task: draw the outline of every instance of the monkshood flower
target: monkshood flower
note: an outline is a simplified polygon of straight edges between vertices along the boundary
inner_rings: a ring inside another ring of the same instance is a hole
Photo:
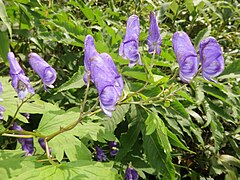
[[[138,180],[139,176],[137,171],[133,168],[132,167],[128,167],[126,170],[125,175],[125,179],[128,180]]]
[[[116,104],[117,102],[120,98],[122,94],[123,88],[123,81],[122,77],[118,72],[116,67],[111,57],[111,56],[106,53],[103,53],[98,56],[92,60],[91,65],[90,72],[91,70],[91,78],[95,85],[98,91],[100,98],[100,106],[104,113],[110,117],[112,116],[112,111],[116,110]]]
[[[223,72],[224,68],[224,59],[222,55],[223,53],[220,46],[217,41],[214,37],[208,37],[200,43],[199,49],[200,59],[202,66],[202,75],[205,79],[210,81],[215,82],[212,78],[217,76],[221,74]]]
[[[100,97],[100,106],[104,113],[110,117],[112,116],[112,111],[116,109],[115,108],[117,102],[121,96],[122,95],[123,85],[123,80],[121,75],[119,74],[117,69],[111,57],[111,56],[106,53],[103,53],[99,54],[96,50],[93,37],[91,35],[87,35],[84,42],[85,46],[84,48],[85,52],[84,57],[84,63],[86,74],[85,72],[84,79],[85,83],[87,83],[87,73],[90,72],[90,78],[91,80],[95,85],[98,91],[98,93]]]
[[[106,161],[106,156],[102,150],[102,149],[97,146],[96,146],[95,150],[96,148],[96,157],[97,161],[102,161],[100,162],[105,161]]]
[[[42,80],[44,84],[45,90],[47,90],[46,86],[52,88],[55,86],[51,85],[55,82],[56,78],[56,73],[55,69],[54,69],[44,60],[37,54],[35,53],[31,53],[28,55],[29,59],[29,63],[33,69],[39,76]]]
[[[110,141],[108,144],[108,146],[110,150],[110,155],[112,156],[116,156],[116,154],[117,154],[119,150],[118,147],[117,142],[113,141]]]
[[[184,32],[179,32],[181,31],[174,33],[172,40],[173,48],[180,67],[180,76],[181,80],[185,83],[189,83],[193,78],[196,74],[198,70],[198,66],[199,64],[197,55],[195,50],[191,42],[189,36]]]
[[[148,53],[149,52],[151,55],[154,51],[158,54],[160,54],[161,51],[160,46],[162,42],[162,38],[161,38],[159,29],[157,20],[154,12],[151,12],[150,15],[150,27],[148,33],[147,43],[149,47]]]
[[[22,151],[23,149],[26,153],[25,154],[25,156],[32,156],[34,152],[33,138],[18,138],[18,140],[22,147]],[[22,131],[24,130],[15,122],[14,122],[12,126],[10,128],[11,130]]]
[[[46,145],[43,138],[39,138],[38,141],[43,150],[46,152]],[[53,149],[49,148],[49,152],[51,155],[52,150]]]
[[[32,86],[30,85],[30,81],[28,77],[26,77],[24,72],[17,61],[13,52],[9,52],[8,54],[8,58],[10,65],[10,75],[12,79],[12,85],[15,90],[18,94],[18,97],[22,100],[25,98],[28,93],[34,94],[34,90]]]
[[[4,119],[3,116],[3,112],[5,112],[5,108],[4,107],[0,105],[0,119]]]
[[[139,19],[137,15],[133,15],[129,17],[127,21],[126,33],[124,39],[120,45],[119,51],[119,55],[125,59],[129,59],[130,60],[129,65],[129,67],[132,67],[137,63],[141,65],[142,65],[141,58],[138,49],[139,40],[140,30],[140,26]]]
[[[87,75],[90,70],[90,66],[91,62],[95,57],[99,56],[99,54],[96,50],[94,42],[94,38],[90,35],[88,35],[85,37],[84,44],[84,66],[86,74],[85,72],[84,77],[84,82],[87,83]]]

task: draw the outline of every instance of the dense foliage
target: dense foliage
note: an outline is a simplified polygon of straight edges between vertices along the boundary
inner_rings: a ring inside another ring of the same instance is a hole
[[[113,0],[109,1],[58,0],[54,1],[26,0],[0,0],[0,81],[3,86],[3,92],[0,96],[3,100],[0,103],[5,109],[0,125],[0,179],[122,179],[132,173],[132,177],[136,177],[136,170],[139,178],[146,179],[196,179],[205,178],[238,179],[240,166],[240,54],[240,4],[233,0],[220,1],[212,0],[134,1]],[[216,83],[205,80],[199,71],[197,76],[188,84],[184,84],[179,77],[179,65],[172,47],[172,36],[177,31],[183,31],[188,34],[197,52],[201,41],[210,36],[215,37],[221,46],[224,53],[225,67],[224,71],[216,79]],[[106,52],[111,56],[124,82],[123,92],[111,117],[104,114],[100,108],[98,91],[93,83],[86,85],[83,79],[84,73],[84,40],[87,35],[93,35],[95,42],[96,50],[100,53]],[[125,35],[127,18],[134,14],[138,15],[140,22],[139,50],[143,66],[138,65],[128,68],[129,61],[119,56],[119,47]],[[20,100],[11,84],[9,73],[9,64],[7,56],[9,51],[14,52],[20,65],[24,70],[35,90],[35,95],[28,94],[24,101]],[[57,79],[52,89],[44,90],[43,85],[39,77],[32,69],[28,61],[28,55],[32,52],[37,53],[57,71]],[[149,17],[151,11],[155,12],[162,37],[161,54],[149,54],[146,41],[150,24]],[[34,137],[34,156],[25,156],[21,148],[21,139]],[[12,122],[16,122],[22,127],[21,132],[11,128]]]

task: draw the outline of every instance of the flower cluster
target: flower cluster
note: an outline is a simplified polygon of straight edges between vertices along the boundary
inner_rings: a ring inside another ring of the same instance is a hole
[[[174,33],[172,40],[173,48],[179,64],[180,68],[180,76],[181,80],[185,83],[188,83],[194,78],[198,71],[199,62],[197,54],[192,44],[190,39],[186,33],[184,32],[179,32],[181,31]],[[217,76],[223,72],[224,68],[224,59],[222,55],[223,54],[220,46],[216,40],[216,39],[212,37],[208,37],[200,43],[199,50],[200,57],[200,61],[202,66],[202,76],[207,80],[215,82],[212,78]]]
[[[12,80],[12,85],[15,90],[18,94],[18,97],[22,100],[26,97],[28,93],[34,94],[34,90],[32,86],[30,85],[30,81],[28,77],[27,77],[17,61],[13,52],[9,52],[8,54],[8,58],[10,65],[10,76]],[[54,87],[51,85],[55,82],[56,78],[56,71],[46,62],[38,55],[35,53],[30,53],[29,56],[29,62],[34,71],[39,75],[42,80],[44,84],[45,90],[47,85],[49,87]]]
[[[103,53],[99,54],[96,50],[93,37],[91,35],[87,35],[84,42],[84,64],[86,73],[84,76],[84,81],[87,82],[88,74],[90,74],[90,78],[91,80],[95,85],[98,91],[98,93],[100,97],[100,106],[104,113],[110,117],[112,116],[112,111],[116,109],[115,108],[117,102],[121,96],[122,95],[123,87],[123,80],[121,75],[119,74],[117,69],[111,57],[111,56],[106,53]]]
[[[138,50],[139,39],[140,31],[140,26],[139,19],[137,15],[133,15],[128,18],[127,22],[126,33],[124,37],[124,39],[120,45],[119,51],[119,55],[125,59],[129,59],[130,60],[129,65],[129,67],[133,67],[136,64],[142,65],[141,58],[140,54]],[[148,33],[147,43],[149,47],[149,48],[148,52],[151,54],[155,52],[156,54],[160,54],[161,51],[160,46],[162,42],[162,39],[160,35],[158,24],[156,17],[154,12],[150,12],[150,27]]]
[[[177,59],[180,67],[180,77],[183,82],[188,83],[194,78],[198,71],[199,62],[197,53],[193,46],[189,37],[185,32],[178,31],[174,34],[172,39],[173,49]],[[224,60],[222,54],[221,48],[216,39],[212,37],[209,37],[202,41],[199,47],[200,59],[202,67],[202,74],[205,79],[211,81],[216,82],[212,79],[220,74],[221,74],[224,69]],[[119,49],[119,55],[126,59],[130,59],[129,67],[133,67],[136,63],[142,65],[140,54],[138,50],[139,39],[140,31],[140,26],[139,19],[137,15],[133,15],[128,18],[127,22],[126,33],[122,42]],[[148,32],[147,43],[149,48],[147,52],[152,53],[160,54],[161,50],[160,47],[162,40],[159,30],[157,19],[154,12],[150,12],[150,27]]]
[[[110,156],[112,157],[116,156],[119,150],[118,151],[118,146],[117,142],[113,141],[109,141],[108,145],[109,153],[110,151]],[[97,161],[106,161],[107,156],[105,154],[101,148],[97,146],[95,148],[96,155],[95,157]]]

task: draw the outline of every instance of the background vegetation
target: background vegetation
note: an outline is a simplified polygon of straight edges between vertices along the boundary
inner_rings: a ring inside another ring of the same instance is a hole
[[[214,0],[156,1],[149,0],[135,1],[104,1],[58,0],[54,1],[26,0],[4,1],[0,0],[0,42],[0,80],[3,84],[2,105],[6,108],[4,119],[0,125],[0,134],[7,133],[4,124],[13,118],[18,106],[21,102],[16,98],[16,94],[9,81],[9,64],[6,56],[9,51],[13,51],[38,93],[28,102],[21,107],[16,117],[17,122],[22,125],[24,129],[47,136],[75,121],[79,115],[79,108],[83,102],[86,87],[82,79],[84,71],[83,62],[83,41],[87,34],[93,35],[98,52],[106,52],[111,55],[124,79],[125,85],[123,99],[148,83],[142,92],[135,94],[126,101],[120,101],[111,119],[99,111],[98,94],[92,83],[85,108],[86,115],[80,124],[72,130],[60,134],[48,142],[53,151],[53,160],[61,164],[51,165],[34,137],[36,151],[34,157],[21,157],[23,153],[15,138],[4,136],[0,136],[0,169],[1,179],[122,179],[129,162],[138,172],[141,179],[204,179],[208,178],[223,179],[239,179],[240,159],[240,80],[240,30],[240,2],[232,0],[218,1]],[[188,85],[183,85],[178,76],[178,65],[172,47],[171,38],[173,33],[181,30],[187,32],[197,51],[201,40],[211,35],[217,39],[223,49],[225,62],[225,71],[216,79],[218,83],[207,82],[199,75]],[[121,58],[118,54],[118,49],[126,30],[126,20],[131,14],[136,14],[140,17],[141,31],[139,49],[145,66],[136,66],[131,69],[127,67],[128,61]],[[38,77],[30,68],[27,55],[31,52],[35,52],[42,56],[58,72],[55,87],[48,93],[44,91]],[[163,39],[161,55],[155,55],[154,65],[149,79],[144,70],[149,68],[152,56],[147,53],[146,41],[149,25],[149,12],[155,10]],[[107,145],[108,141],[119,141],[119,151],[116,157],[109,157]],[[96,145],[102,148],[107,155],[107,162],[96,162],[94,149]],[[30,119],[26,119],[21,113],[30,113]]]

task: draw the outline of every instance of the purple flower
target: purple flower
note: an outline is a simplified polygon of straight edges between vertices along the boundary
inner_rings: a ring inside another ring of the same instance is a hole
[[[110,154],[111,156],[115,156],[118,152],[119,151],[118,148],[117,142],[113,141],[110,141],[108,144],[108,146],[110,150]]]
[[[44,60],[37,54],[35,53],[31,53],[28,55],[29,59],[29,63],[33,69],[39,76],[42,80],[44,84],[45,89],[47,90],[46,87],[47,86],[51,88],[55,87],[52,84],[55,82],[56,78],[56,73],[55,69],[54,69]]]
[[[102,161],[100,162],[105,161],[106,161],[106,156],[102,150],[102,149],[97,146],[96,147],[96,157],[97,161]]]
[[[129,17],[127,22],[126,33],[123,41],[120,46],[119,51],[119,55],[125,59],[129,59],[130,60],[129,65],[129,67],[132,67],[137,63],[141,65],[142,65],[141,58],[138,49],[140,30],[140,26],[139,19],[137,15],[133,15]]]
[[[193,78],[196,74],[198,70],[198,64],[199,64],[197,55],[195,50],[188,36],[185,32],[177,32],[173,34],[172,42],[174,51],[180,67],[180,76],[181,80],[185,83],[189,83]]]
[[[4,119],[3,114],[4,111],[5,113],[5,108],[4,107],[0,105],[0,119]]]
[[[13,52],[9,52],[8,54],[8,58],[10,65],[10,75],[12,79],[12,85],[15,90],[18,94],[18,97],[22,100],[25,98],[28,92],[32,94],[34,94],[34,90],[32,86],[30,85],[30,81],[28,77],[26,77],[24,71],[23,71],[15,57]]]
[[[111,57],[111,56],[106,53],[103,53],[99,54],[96,50],[94,44],[94,40],[92,36],[88,35],[85,39],[85,47],[84,64],[86,73],[84,77],[84,80],[86,83],[87,79],[87,73],[90,72],[90,78],[91,80],[95,85],[98,91],[98,93],[100,97],[100,106],[104,113],[110,117],[112,116],[112,111],[116,109],[115,108],[117,102],[121,96],[122,95],[123,85],[123,81],[121,75],[119,74],[117,69]]]
[[[23,149],[26,153],[25,154],[25,156],[32,156],[34,152],[33,138],[18,138],[18,140],[22,147],[22,151]],[[14,122],[12,126],[10,128],[11,130],[22,131],[24,130],[15,122]]]
[[[138,172],[133,168],[132,167],[128,167],[126,170],[125,175],[125,179],[128,180],[138,180],[139,176],[138,177]]]
[[[43,138],[39,138],[38,141],[43,150],[46,152],[46,145]],[[53,149],[49,148],[49,152],[51,155],[52,150]]]
[[[27,119],[31,118],[30,117],[30,114],[28,113],[22,113],[23,116]]]
[[[2,94],[3,90],[2,83],[0,81],[0,94]]]
[[[33,138],[20,138],[18,139],[20,143],[22,146],[22,151],[23,149],[26,153],[25,154],[25,156],[32,156],[34,152]]]
[[[112,116],[112,111],[115,110],[117,101],[119,100],[122,94],[123,86],[123,82],[122,78],[117,71],[116,67],[112,59],[108,54],[104,53],[103,53],[98,56],[98,57],[93,59],[91,63],[91,70],[90,68],[91,74],[91,78],[95,85],[98,91],[100,98],[100,106],[104,113],[110,117]]]
[[[222,55],[223,53],[220,46],[215,38],[211,37],[208,37],[200,43],[199,49],[200,59],[202,66],[202,75],[205,79],[210,81],[215,82],[212,78],[215,77],[219,75],[223,72],[224,68],[224,59]]]
[[[150,27],[148,33],[147,43],[149,47],[149,50],[148,51],[150,54],[154,52],[154,49],[158,55],[161,51],[160,46],[162,42],[162,39],[160,35],[158,24],[156,17],[154,12],[151,12],[150,15]]]

